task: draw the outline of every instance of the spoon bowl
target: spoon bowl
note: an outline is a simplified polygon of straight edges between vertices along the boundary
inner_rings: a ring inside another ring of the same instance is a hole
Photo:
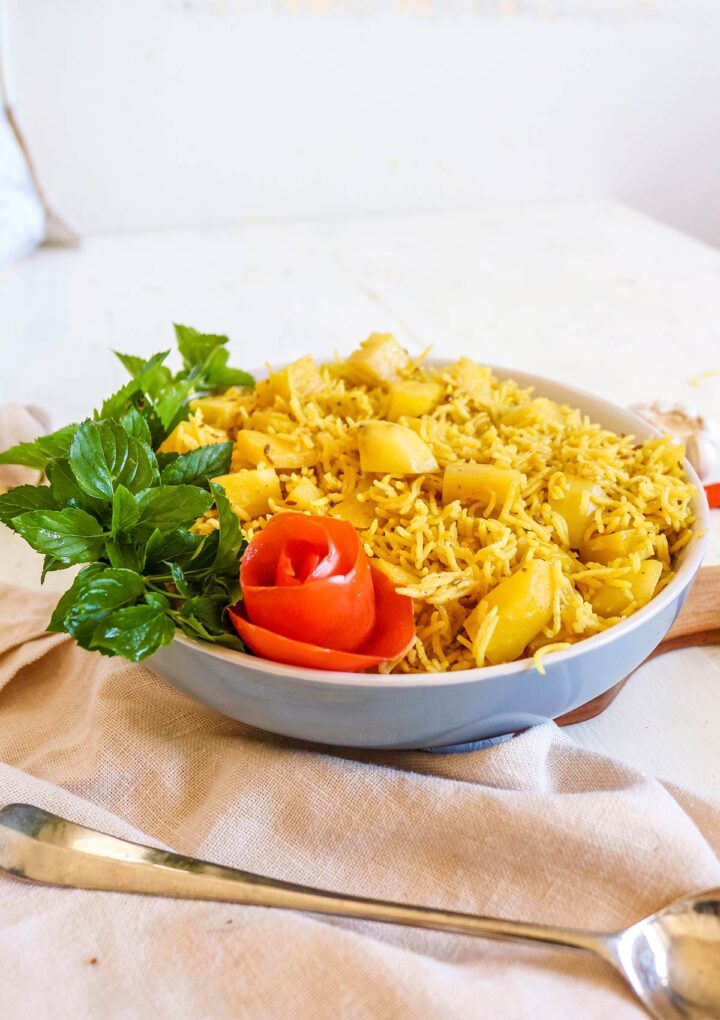
[[[315,912],[496,939],[530,942],[592,953],[616,967],[651,1014],[661,1020],[709,1020],[720,1017],[720,888],[707,890],[675,902],[619,933],[602,933],[479,916],[414,905],[377,900],[298,885],[191,858],[124,840],[73,822],[29,804],[11,804],[0,810],[0,868],[19,878],[59,886],[214,901]]]
[[[612,937],[612,947],[616,956],[613,962],[651,1013],[663,1019],[704,1020],[709,1017],[720,1017],[720,889],[711,889],[677,901]]]

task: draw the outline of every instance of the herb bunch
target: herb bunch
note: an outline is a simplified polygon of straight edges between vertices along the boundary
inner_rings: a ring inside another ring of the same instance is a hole
[[[188,412],[188,399],[234,386],[252,387],[255,380],[246,372],[228,367],[227,337],[200,333],[190,327],[174,326],[183,368],[174,375],[165,364],[169,350],[144,359],[132,355],[116,354],[132,378],[106,400],[91,418],[0,453],[0,464],[20,464],[44,471],[49,485],[20,485],[0,496],[0,519],[45,557],[42,574],[86,563],[55,608],[48,630],[69,633],[82,647],[139,661],[171,641],[177,627],[191,637],[242,650],[244,646],[225,621],[225,609],[239,599],[239,563],[245,544],[238,520],[222,488],[210,480],[231,470],[232,442],[220,442],[182,454],[156,454],[157,448]],[[195,521],[215,506],[220,528],[203,537],[189,530]]]

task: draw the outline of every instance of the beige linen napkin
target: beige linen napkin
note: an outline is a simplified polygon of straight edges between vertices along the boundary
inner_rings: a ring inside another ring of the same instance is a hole
[[[610,929],[624,926],[686,891],[720,883],[720,807],[580,748],[553,725],[542,726],[491,750],[447,756],[417,752],[359,753],[301,745],[225,719],[190,701],[142,667],[85,653],[63,636],[43,633],[53,598],[0,587],[0,803],[28,801],[110,832],[284,879],[360,894],[558,924]],[[569,953],[281,911],[38,887],[2,875],[0,882],[0,1016],[10,1018],[376,1018],[633,1018],[645,1015],[619,979],[599,961]]]
[[[0,452],[19,443],[31,441],[40,435],[47,433],[50,428],[50,421],[44,411],[36,406],[13,403],[0,405]],[[15,465],[0,465],[0,494],[9,488],[22,484],[36,484],[40,476],[37,470]]]

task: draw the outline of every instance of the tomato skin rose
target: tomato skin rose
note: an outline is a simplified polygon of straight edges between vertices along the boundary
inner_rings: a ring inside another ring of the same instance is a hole
[[[289,512],[274,517],[246,549],[241,563],[240,578],[244,601],[229,610],[230,619],[241,638],[255,654],[274,661],[320,669],[347,671],[365,670],[402,656],[412,643],[415,635],[412,598],[398,594],[387,577],[372,566],[352,525],[344,521]]]

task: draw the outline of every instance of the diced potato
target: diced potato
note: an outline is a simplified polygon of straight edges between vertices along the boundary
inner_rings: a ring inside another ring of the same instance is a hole
[[[650,554],[645,552],[636,532],[630,529],[596,535],[582,542],[580,549],[581,559],[586,563],[593,562],[607,565],[614,560],[620,558],[627,558],[633,551],[638,551],[644,557]]]
[[[606,617],[620,616],[633,601],[638,609],[650,602],[662,574],[663,566],[660,561],[651,559],[643,562],[638,571],[627,575],[624,579],[630,582],[630,590],[609,586],[605,586],[592,593],[590,599],[593,608],[597,614]]]
[[[183,454],[204,446],[227,441],[228,437],[225,431],[203,424],[202,413],[197,413],[188,420],[180,422],[164,441],[158,449],[157,453],[174,453]]]
[[[453,370],[455,378],[462,388],[473,394],[483,394],[489,392],[492,373],[488,367],[480,365],[466,357],[461,357],[454,366]]]
[[[373,333],[361,344],[360,348],[350,355],[346,363],[352,377],[362,384],[375,385],[395,379],[399,370],[405,367],[409,361],[408,354],[395,339],[392,334]]]
[[[331,514],[351,523],[359,530],[363,530],[369,527],[375,518],[374,506],[371,502],[358,500],[356,496],[350,496],[333,505],[330,510]]]
[[[552,422],[559,425],[563,424],[562,414],[557,404],[546,398],[537,398],[527,403],[517,406],[502,417],[502,424],[525,427],[538,423]]]
[[[280,482],[274,468],[264,468],[262,469],[243,469],[234,473],[216,477],[213,481],[222,486],[235,511],[243,511],[251,519],[266,514],[270,510],[269,499],[280,501],[282,497]]]
[[[550,498],[549,502],[553,510],[557,512],[566,522],[568,530],[570,548],[579,548],[583,540],[584,534],[597,508],[593,497],[601,497],[605,495],[601,487],[591,480],[580,478],[576,476],[565,476],[565,482],[566,494],[560,498]]]
[[[262,462],[267,462],[279,470],[292,470],[312,466],[317,460],[315,451],[302,448],[288,440],[251,429],[242,429],[236,437],[234,463],[256,466]]]
[[[244,427],[249,429],[267,433],[273,430],[277,432],[281,431],[285,431],[292,426],[292,420],[284,411],[270,410],[254,410],[248,417]]]
[[[402,567],[378,558],[374,558],[371,562],[386,575],[396,587],[403,587],[417,583],[418,577]]]
[[[361,469],[365,472],[385,474],[419,474],[438,470],[438,464],[430,447],[411,429],[394,423],[383,421],[370,421],[359,425],[359,446]]]
[[[443,478],[442,499],[445,504],[458,500],[468,503],[477,502],[488,505],[494,497],[497,505],[501,506],[513,489],[517,492],[526,482],[525,476],[517,470],[500,468],[489,464],[465,463],[451,463],[446,466]]]
[[[414,418],[431,412],[438,405],[443,393],[443,387],[439,383],[431,381],[427,382],[408,380],[403,380],[389,384],[389,401],[387,413],[388,420],[395,422],[402,417],[410,417]]]
[[[319,487],[308,478],[302,478],[291,486],[288,490],[286,498],[286,502],[304,510],[312,509],[313,503],[317,500],[322,498],[323,494]]]
[[[272,402],[277,395],[288,401],[293,396],[304,397],[322,388],[323,382],[320,372],[312,357],[308,355],[293,362],[284,368],[270,374],[269,378],[257,384],[256,391],[259,399],[266,403]]]
[[[238,401],[230,400],[223,396],[208,396],[195,399],[190,402],[190,408],[193,412],[200,411],[204,421],[209,425],[226,431],[237,426],[241,417]]]
[[[533,560],[521,567],[513,574],[503,580],[483,598],[467,618],[464,625],[470,639],[474,640],[487,611],[497,606],[498,621],[486,650],[486,659],[492,664],[514,660],[520,656],[528,644],[549,622],[552,616],[553,585],[551,564],[545,561]]]

